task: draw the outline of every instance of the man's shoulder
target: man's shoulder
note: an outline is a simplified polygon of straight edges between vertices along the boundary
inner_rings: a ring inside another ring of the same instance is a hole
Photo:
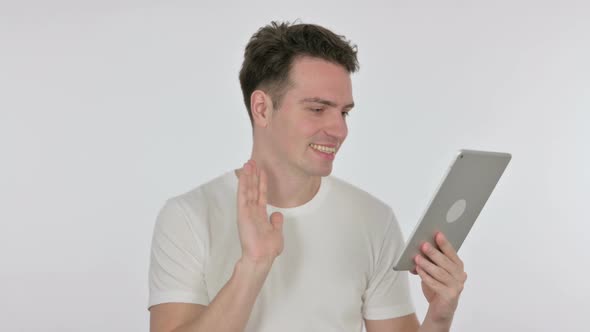
[[[332,175],[329,176],[330,185],[339,198],[344,203],[349,202],[346,204],[360,206],[364,208],[375,209],[387,211],[391,211],[391,207],[386,203],[372,194],[361,188],[347,181]]]
[[[233,170],[224,173],[213,178],[210,178],[199,184],[193,187],[189,190],[174,196],[169,199],[179,203],[195,207],[208,204],[216,200],[221,199],[225,202],[230,195],[235,196],[235,191],[233,187],[234,185],[232,177]]]

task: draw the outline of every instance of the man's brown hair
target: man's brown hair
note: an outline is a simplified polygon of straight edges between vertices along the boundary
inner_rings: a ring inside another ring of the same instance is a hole
[[[296,57],[307,56],[315,57],[341,65],[350,73],[356,72],[359,68],[356,45],[352,45],[344,36],[337,35],[331,31],[318,25],[308,24],[294,24],[287,22],[274,22],[261,28],[251,37],[245,49],[244,60],[239,75],[244,100],[251,123],[253,122],[250,104],[250,96],[256,89],[260,89],[271,95],[274,110],[280,107],[282,97],[289,87],[289,72]]]

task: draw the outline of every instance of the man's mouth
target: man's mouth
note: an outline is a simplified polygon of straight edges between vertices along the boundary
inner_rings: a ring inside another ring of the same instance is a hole
[[[309,146],[314,149],[324,153],[335,154],[336,150],[336,147],[331,147],[315,144],[311,143]]]

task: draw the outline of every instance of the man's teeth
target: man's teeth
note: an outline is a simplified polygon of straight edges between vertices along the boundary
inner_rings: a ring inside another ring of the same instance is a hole
[[[312,148],[320,151],[326,153],[334,153],[336,152],[336,148],[334,147],[328,147],[314,144],[310,144],[310,148],[311,146]]]

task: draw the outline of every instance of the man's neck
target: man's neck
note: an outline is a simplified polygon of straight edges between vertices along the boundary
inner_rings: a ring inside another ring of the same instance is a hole
[[[304,174],[297,174],[287,171],[286,167],[282,167],[278,164],[266,162],[253,158],[256,162],[257,167],[264,169],[267,176],[267,201],[270,205],[281,208],[291,208],[303,205],[311,200],[315,196],[319,189],[321,182],[321,177],[317,176],[311,176]],[[239,176],[240,169],[235,170],[236,176]]]

